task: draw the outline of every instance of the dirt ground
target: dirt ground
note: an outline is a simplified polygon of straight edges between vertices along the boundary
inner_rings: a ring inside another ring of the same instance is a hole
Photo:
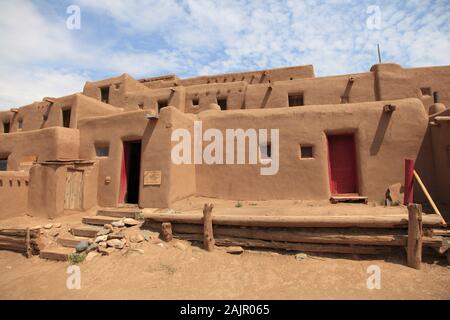
[[[66,287],[68,262],[45,261],[37,257],[28,259],[14,252],[0,251],[0,299],[450,299],[450,268],[444,258],[427,254],[421,270],[415,270],[407,267],[404,252],[400,251],[394,256],[309,255],[303,260],[297,260],[294,253],[284,253],[246,250],[242,255],[231,255],[222,248],[207,253],[195,244],[184,241],[175,240],[169,243],[158,244],[152,241],[135,244],[136,248],[144,251],[116,251],[110,256],[100,256],[80,264],[81,278],[81,288],[71,290]],[[341,205],[329,207],[327,203],[314,203],[289,201],[259,202],[255,203],[241,202],[242,207],[236,207],[236,202],[199,198],[192,198],[177,203],[173,209],[182,212],[199,212],[205,202],[214,202],[216,213],[231,214],[266,214],[275,210],[280,214],[323,213],[332,208],[331,214],[362,214],[368,208],[379,210],[380,214],[405,214],[405,207],[385,208],[381,206]],[[32,226],[48,222],[47,219],[25,216],[0,221],[0,226]],[[379,266],[381,273],[381,289],[367,289],[367,280],[370,275],[367,268],[373,265]],[[52,221],[62,222],[64,226],[79,224],[81,217],[87,214],[73,213]],[[90,214],[96,214],[94,209]]]

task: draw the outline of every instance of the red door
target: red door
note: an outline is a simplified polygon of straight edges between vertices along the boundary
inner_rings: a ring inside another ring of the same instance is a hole
[[[358,194],[355,146],[353,133],[346,135],[334,135],[328,136],[329,162],[330,187],[332,195],[353,194]]]

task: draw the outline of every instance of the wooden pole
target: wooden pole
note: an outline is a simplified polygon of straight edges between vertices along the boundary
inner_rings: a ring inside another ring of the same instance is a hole
[[[420,177],[416,171],[414,170],[413,172],[414,176],[419,184],[421,188],[431,205],[436,214],[439,215],[440,218],[442,222],[442,224],[446,226],[446,222],[432,198],[422,181]]]
[[[172,241],[173,237],[172,232],[172,224],[169,222],[163,222],[161,225],[161,234],[162,238],[165,242],[169,242]]]
[[[413,183],[414,179],[413,176],[414,168],[414,161],[409,159],[405,159],[405,180],[404,184],[405,188],[404,193],[404,201],[403,203],[406,207],[408,204],[413,202]]]
[[[204,205],[203,214],[203,227],[204,225],[203,232],[204,230],[203,238],[204,246],[205,250],[209,251],[213,251],[215,242],[214,239],[213,233],[212,214],[213,204],[206,204]]]
[[[409,218],[408,231],[408,241],[407,254],[408,266],[417,269],[421,269],[422,251],[422,208],[420,204],[409,204],[408,207]]]
[[[30,244],[30,230],[28,227],[26,230],[26,252],[25,254],[27,258],[31,257],[32,253],[32,252]]]
[[[403,215],[375,216],[354,216],[350,215],[346,216],[280,216],[274,215],[270,216],[234,215],[216,215],[212,218],[214,225],[220,225],[256,227],[262,227],[303,228],[396,228],[402,228],[407,229],[408,225],[408,221],[407,217]],[[196,224],[203,225],[203,219],[201,214],[189,214],[151,213],[145,215],[145,218],[151,222],[164,222],[179,223]],[[441,219],[436,215],[427,215],[423,217],[423,224],[429,227],[442,227]]]

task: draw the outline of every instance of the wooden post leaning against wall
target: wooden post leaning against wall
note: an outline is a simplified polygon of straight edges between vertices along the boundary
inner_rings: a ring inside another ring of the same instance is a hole
[[[172,226],[170,222],[163,222],[161,225],[161,234],[162,238],[165,242],[169,242],[173,239],[172,230]]]
[[[213,233],[212,214],[213,204],[206,204],[204,205],[203,214],[203,224],[204,228],[203,229],[204,233],[203,238],[204,246],[205,250],[209,251],[213,251],[215,243]]]
[[[408,222],[408,237],[407,258],[407,262],[408,266],[417,269],[421,269],[422,253],[422,208],[420,204],[408,204],[408,215],[409,213]]]

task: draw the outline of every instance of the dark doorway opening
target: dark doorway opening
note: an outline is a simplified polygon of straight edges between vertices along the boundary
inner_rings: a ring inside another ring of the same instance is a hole
[[[62,110],[63,122],[63,127],[70,128],[71,110],[72,109],[68,108]]]
[[[120,196],[119,202],[124,203],[138,204],[139,200],[140,174],[141,150],[141,140],[137,141],[128,141],[123,143],[124,151],[122,163],[121,175]]]
[[[357,171],[355,142],[354,142],[354,134],[346,134],[344,135],[327,135],[328,143],[330,186],[332,195],[358,195]]]

